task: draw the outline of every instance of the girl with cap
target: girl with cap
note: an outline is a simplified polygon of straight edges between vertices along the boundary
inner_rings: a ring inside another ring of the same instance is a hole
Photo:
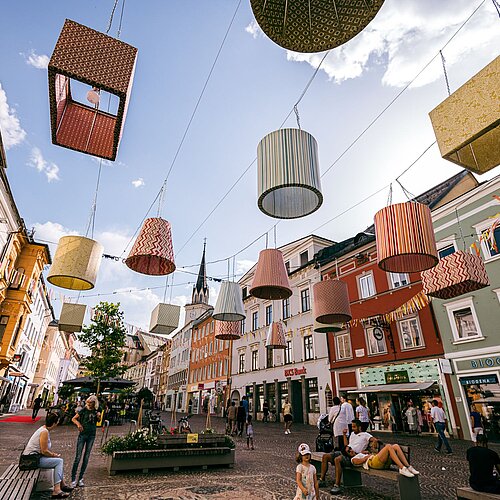
[[[296,460],[298,464],[296,470],[297,491],[294,500],[315,500],[319,499],[319,489],[315,467],[310,463],[311,457],[311,452],[309,446],[305,443],[301,443],[298,448],[298,452],[296,456]]]

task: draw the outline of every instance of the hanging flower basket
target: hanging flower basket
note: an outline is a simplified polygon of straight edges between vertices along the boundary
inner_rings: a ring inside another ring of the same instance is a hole
[[[318,323],[331,325],[339,323],[346,323],[352,319],[347,286],[345,282],[335,279],[317,282],[313,286],[313,314],[314,320]]]
[[[263,299],[274,300],[286,299],[292,295],[292,291],[289,284],[288,275],[284,262],[282,251],[275,249],[267,249],[260,252],[252,285],[249,293],[255,297]]]

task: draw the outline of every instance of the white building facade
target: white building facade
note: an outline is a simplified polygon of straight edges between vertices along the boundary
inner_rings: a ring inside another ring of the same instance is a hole
[[[187,386],[189,374],[189,367],[191,343],[192,327],[193,322],[191,321],[175,334],[172,340],[172,345],[168,375],[167,389],[165,407],[167,411],[176,410],[184,413],[187,409]]]

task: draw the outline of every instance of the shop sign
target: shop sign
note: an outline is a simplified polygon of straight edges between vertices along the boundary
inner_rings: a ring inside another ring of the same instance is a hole
[[[465,360],[457,361],[457,368],[460,370],[464,370],[484,368],[500,367],[500,356],[491,356],[489,357],[480,358],[469,360]]]
[[[305,367],[301,367],[303,368],[295,368],[284,370],[284,374],[286,378],[287,377],[302,375],[307,373],[307,371]]]
[[[385,380],[387,384],[409,383],[409,378],[408,371],[406,370],[400,370],[402,371],[385,372]]]
[[[473,377],[460,377],[460,385],[471,385],[494,384],[498,384],[498,379],[497,375],[493,374],[492,375],[488,375]]]
[[[198,443],[198,441],[199,435],[196,433],[188,433],[187,436],[187,443]]]
[[[198,386],[198,390],[203,390],[204,388],[204,383],[199,383]]]
[[[363,348],[361,349],[356,349],[355,352],[355,356],[358,357],[364,357],[365,355],[365,349]]]

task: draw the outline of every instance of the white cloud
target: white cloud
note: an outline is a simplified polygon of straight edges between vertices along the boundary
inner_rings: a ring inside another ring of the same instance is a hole
[[[372,23],[353,39],[331,51],[323,63],[321,68],[335,84],[358,77],[376,65],[384,68],[382,83],[387,86],[402,87],[414,78],[417,74],[438,52],[471,14],[473,9],[469,0],[446,0],[437,3],[431,0],[409,0],[405,2],[394,0],[387,0],[381,10]],[[490,54],[491,58],[496,55],[500,41],[500,34],[498,28],[498,16],[491,3],[487,1],[470,20],[451,43],[444,50],[448,70],[457,65],[467,56],[481,48],[485,55]],[[415,82],[413,86],[423,86],[443,77],[441,62],[438,57]],[[287,59],[296,62],[306,62],[316,68],[325,53],[305,54],[287,51]]]
[[[245,31],[248,33],[255,39],[259,36],[263,35],[263,33],[259,26],[255,20],[252,20],[250,24],[245,27]]]
[[[255,265],[255,261],[249,260],[237,260],[236,273],[238,275],[242,275],[244,274]]]
[[[60,180],[59,175],[59,167],[55,163],[45,160],[42,153],[40,149],[33,146],[30,157],[28,161],[28,165],[34,167],[40,172],[45,174],[49,183],[55,180]]]
[[[15,109],[9,106],[7,99],[7,96],[0,82],[0,130],[5,148],[7,149],[20,143],[25,139],[26,133],[22,128],[18,117],[17,117]]]
[[[26,63],[38,69],[47,69],[49,61],[49,57],[44,54],[38,54],[32,49],[28,55],[21,53],[21,54],[25,59]]]
[[[132,181],[132,185],[136,188],[142,187],[146,184],[145,183],[142,177]]]
[[[35,240],[48,243],[51,251],[51,254],[54,255],[59,239],[64,236],[71,235],[75,235],[79,232],[67,228],[56,222],[48,221],[44,223],[37,222],[33,225],[35,232]]]

